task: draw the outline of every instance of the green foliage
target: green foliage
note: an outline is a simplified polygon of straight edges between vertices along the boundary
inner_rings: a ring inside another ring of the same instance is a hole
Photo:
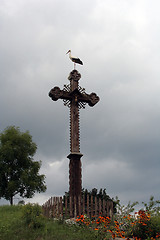
[[[132,203],[129,201],[127,205],[122,205],[121,206],[120,201],[117,196],[114,201],[116,202],[116,214],[114,216],[114,220],[119,221],[117,222],[121,223],[121,230],[125,231],[126,233],[130,232],[131,222],[133,221],[133,217],[132,214],[134,213],[135,209],[135,208],[138,204],[138,202],[134,202]]]
[[[130,200],[126,206],[125,205],[121,205],[120,203],[120,199],[119,201],[118,197],[116,197],[117,209],[116,217],[122,216],[120,217],[123,218],[123,217],[128,215],[134,213],[135,209],[135,206],[139,204],[138,203],[137,201],[132,203],[131,204]]]
[[[152,217],[151,216],[150,214],[143,210],[140,210],[138,213],[138,219],[136,220],[131,228],[131,233],[133,233],[129,236],[134,236],[135,238],[142,239],[155,239],[159,237],[160,237],[160,216],[156,216]]]
[[[16,230],[17,225],[21,225],[22,224],[21,217],[21,206],[0,206],[0,239],[3,240],[13,239],[15,240],[17,238],[13,238],[12,234],[9,234],[17,231]]]
[[[108,217],[98,216],[100,217],[91,219],[83,215],[78,216],[76,220],[79,225],[83,227],[87,227],[92,230],[97,232],[97,236],[101,236],[101,239],[105,239],[118,238],[127,238],[127,237],[136,239],[140,240],[147,239],[159,239],[160,237],[160,216],[151,216],[150,214],[143,210],[139,210],[137,214],[137,219],[133,216],[129,215],[125,216],[123,212],[123,217],[121,217],[118,221],[116,217],[115,220],[114,220]],[[128,204],[128,205],[129,210],[132,204]]]
[[[154,198],[152,195],[148,203],[142,202],[143,206],[144,204],[144,209],[139,211],[139,219],[136,223],[132,228],[131,230],[133,235],[136,237],[141,239],[154,238],[154,239],[160,237],[160,209],[159,205],[160,201],[158,200],[154,200]]]
[[[109,200],[107,199],[111,200],[111,198],[109,196],[108,194],[107,196],[106,189],[102,189],[102,187],[98,192],[98,189],[94,188],[90,191],[86,189],[82,189],[82,196],[83,194],[86,198],[87,196],[87,195],[95,197],[95,196],[99,199],[104,200],[102,199]]]
[[[144,204],[145,210],[145,211],[149,212],[152,216],[159,215],[160,215],[160,204],[159,206],[160,202],[159,200],[154,200],[154,196],[151,196],[149,202],[149,203],[142,202],[143,206]]]
[[[0,206],[0,240],[6,240],[10,239],[19,240],[59,240],[63,239],[68,240],[96,240],[103,240],[110,239],[114,237],[130,237],[141,240],[144,239],[160,239],[160,214],[158,213],[153,215],[145,210],[140,210],[137,215],[138,216],[137,220],[133,215],[129,214],[134,212],[133,208],[137,205],[129,202],[128,206],[118,206],[121,211],[117,211],[118,215],[122,214],[121,218],[123,222],[122,222],[116,218],[113,220],[107,217],[102,217],[100,216],[96,219],[90,219],[82,215],[80,216],[76,224],[66,224],[65,221],[56,221],[50,220],[43,218],[42,213],[42,208],[37,204],[28,204],[24,206]],[[129,225],[128,232],[124,230],[124,224]],[[121,203],[120,202],[117,197],[117,202]],[[151,205],[150,201],[147,206]],[[115,216],[118,217],[117,213]]]
[[[61,239],[70,240],[103,240],[97,236],[94,232],[92,232],[88,229],[83,229],[79,226],[74,224],[74,225],[58,223],[60,222],[46,219],[44,219],[45,223],[45,227],[36,228],[30,227],[26,224],[24,220],[25,220],[22,216],[24,212],[24,207],[26,206],[0,206],[0,240],[9,240],[7,239],[19,240],[63,240]]]
[[[19,128],[14,126],[10,126],[3,131],[0,135],[0,198],[4,198],[10,201],[11,204],[13,204],[13,198],[16,194],[20,194],[21,197],[31,198],[35,192],[43,192],[46,190],[46,186],[44,184],[45,175],[39,175],[39,171],[41,166],[41,162],[33,161],[33,157],[35,153],[37,148],[36,144],[32,140],[32,138],[28,131],[24,132],[20,132]]]
[[[107,199],[111,200],[111,198],[109,196],[108,194],[107,196],[106,189],[103,189],[101,188],[98,193],[98,189],[94,188],[91,190],[92,191],[83,188],[81,193],[83,197],[84,196],[87,200],[87,195],[95,197],[95,196],[99,199],[104,200],[102,199],[109,200]],[[69,197],[69,192],[65,192],[65,196],[63,197]]]
[[[147,203],[142,202],[143,206],[144,204],[144,209],[138,211],[138,213],[136,212],[137,216],[137,220],[134,215],[135,211],[135,207],[137,206],[138,202],[132,202],[134,203],[129,202],[126,206],[120,204],[120,201],[116,197],[117,203],[117,212],[114,217],[120,224],[123,231],[125,231],[126,236],[131,237],[135,236],[133,237],[140,239],[148,239],[152,238],[156,239],[156,238],[160,237],[159,232],[160,234],[160,214],[159,209],[160,211],[159,205],[160,201],[156,200],[155,201],[153,196],[151,196],[149,202]]]
[[[156,237],[156,234],[158,238],[157,232],[158,233],[160,233],[160,215],[159,214],[155,216],[152,216],[151,218],[151,222],[150,229],[152,233],[152,236],[155,237]],[[160,239],[160,234],[159,237]]]
[[[42,207],[37,204],[28,204],[24,206],[23,205],[22,217],[25,223],[28,227],[36,229],[39,228],[43,228],[45,225],[44,217],[42,213]]]

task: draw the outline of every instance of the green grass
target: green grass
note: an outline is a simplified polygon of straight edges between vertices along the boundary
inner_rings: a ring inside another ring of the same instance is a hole
[[[24,220],[22,216],[23,216],[23,206],[0,206],[0,240],[64,240],[84,240],[82,239],[88,240],[101,239],[100,237],[96,236],[96,233],[89,230],[76,225],[69,225],[63,222],[44,219],[43,220],[45,223],[43,227],[42,228],[34,229],[26,225]]]

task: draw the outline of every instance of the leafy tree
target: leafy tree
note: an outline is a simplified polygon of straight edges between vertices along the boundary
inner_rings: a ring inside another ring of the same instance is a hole
[[[154,200],[154,196],[151,196],[150,199],[149,203],[142,202],[143,206],[144,204],[145,210],[145,211],[149,212],[152,216],[160,215],[160,200]]]
[[[11,126],[5,129],[0,135],[0,198],[4,198],[7,200],[9,200],[11,205],[13,204],[13,197],[17,194],[24,198],[31,198],[37,192],[45,192],[46,188],[45,183],[45,176],[38,174],[41,166],[41,162],[33,161],[33,157],[35,153],[37,148],[36,144],[32,141],[32,137],[28,131],[24,132],[20,132],[19,127]]]

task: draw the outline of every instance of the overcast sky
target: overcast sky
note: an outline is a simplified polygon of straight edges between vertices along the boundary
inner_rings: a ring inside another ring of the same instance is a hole
[[[82,161],[82,186],[90,190],[94,188],[105,188],[110,197],[118,196],[121,202],[125,204],[131,201],[147,202],[152,194],[156,199],[160,199],[160,27],[160,0],[153,0],[35,0],[0,0],[0,110],[1,114],[0,123],[0,131],[11,125],[19,126],[22,131],[29,131],[38,147],[34,160],[42,160],[41,173],[46,175],[47,192],[38,194],[30,201],[42,204],[52,196],[63,195],[69,188],[69,161],[67,157],[70,151],[69,142],[69,109],[63,105],[63,100],[54,102],[47,96],[52,87],[59,86],[62,90],[64,84],[69,84],[68,75],[73,69],[73,64],[65,53],[71,49],[74,56],[78,57],[84,62],[84,66],[78,65],[77,69],[81,74],[80,86],[85,88],[87,93],[96,92],[100,98],[100,102],[92,108],[88,106],[80,111],[81,153],[83,154]],[[4,200],[0,200],[1,205]]]

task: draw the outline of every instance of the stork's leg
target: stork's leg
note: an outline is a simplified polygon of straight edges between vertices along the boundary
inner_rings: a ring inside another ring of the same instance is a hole
[[[74,61],[74,71],[76,68],[76,63]]]

